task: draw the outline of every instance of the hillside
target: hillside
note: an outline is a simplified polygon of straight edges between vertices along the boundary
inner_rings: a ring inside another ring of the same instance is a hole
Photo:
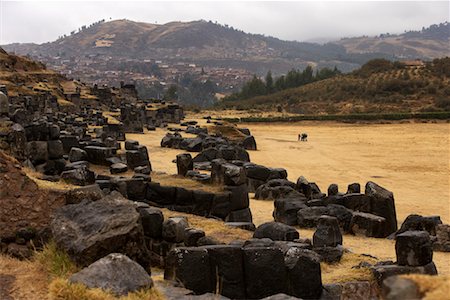
[[[77,86],[82,86],[53,71],[46,68],[44,64],[32,60],[28,58],[9,54],[0,47],[0,85],[5,85],[10,97],[27,96],[32,96],[49,93],[56,97],[60,105],[73,105],[67,99],[64,94],[70,90],[75,90]],[[87,89],[83,87],[83,92],[88,93]]]
[[[308,84],[298,88],[289,89],[276,93],[244,100],[222,102],[218,107],[241,109],[259,108],[265,110],[271,110],[282,109],[287,112],[305,114],[339,114],[372,113],[414,112],[437,111],[450,111],[450,58],[443,58],[420,66],[412,66],[401,63],[392,63],[386,60],[379,59],[370,61],[359,69],[349,74],[342,75]]]
[[[447,22],[436,25],[432,25],[419,31],[409,31],[402,34],[384,34],[373,37],[365,37],[345,38],[335,43],[342,46],[350,53],[361,53],[378,52],[401,58],[424,58],[429,59],[441,57],[450,56],[450,50],[449,46],[450,38],[450,23]]]
[[[327,44],[323,45],[280,40],[276,38],[246,33],[228,26],[224,26],[211,22],[204,21],[182,22],[173,22],[161,25],[137,22],[126,20],[117,20],[108,22],[99,22],[55,41],[39,45],[33,44],[13,44],[4,46],[6,50],[38,57],[57,56],[63,59],[88,55],[110,55],[116,57],[124,57],[135,59],[174,59],[199,63],[206,65],[233,67],[243,67],[253,72],[264,73],[269,69],[279,72],[283,72],[293,67],[303,67],[310,63],[326,66],[338,65],[342,69],[353,69],[373,55],[366,54],[347,54],[344,47],[333,44]]]

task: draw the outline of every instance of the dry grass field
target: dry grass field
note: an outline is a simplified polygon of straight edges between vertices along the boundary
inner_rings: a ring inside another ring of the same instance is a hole
[[[344,193],[349,183],[358,182],[363,185],[368,181],[374,181],[394,192],[399,226],[408,215],[414,213],[425,215],[440,215],[444,223],[450,223],[449,168],[449,148],[450,123],[367,124],[363,125],[326,122],[299,122],[301,123],[259,124],[243,124],[239,126],[249,128],[257,140],[258,151],[250,151],[252,162],[274,167],[282,167],[288,169],[289,179],[295,181],[301,174],[309,180],[316,182],[325,193],[329,184],[336,182]],[[156,132],[128,135],[128,138],[137,140],[148,147],[153,169],[157,171],[164,171],[172,174],[176,173],[176,166],[172,161],[181,150],[162,148],[158,145],[166,131],[158,128]],[[356,253],[368,253],[383,259],[395,259],[394,241],[382,239],[371,239],[347,235],[344,239],[344,245]],[[272,220],[273,203],[269,201],[251,200],[251,207],[256,225]],[[434,259],[441,274],[450,275],[450,254],[435,252]],[[302,132],[308,132],[308,142],[297,142],[297,135]],[[312,236],[313,231],[300,229],[300,235],[306,237]]]

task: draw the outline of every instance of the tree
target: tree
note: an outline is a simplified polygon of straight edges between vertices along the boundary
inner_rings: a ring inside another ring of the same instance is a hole
[[[269,70],[265,78],[266,88],[266,92],[267,94],[272,93],[274,88],[273,83],[274,85],[271,71]]]
[[[168,89],[165,93],[163,97],[163,100],[167,101],[176,100],[178,99],[177,86],[175,85],[170,85]]]

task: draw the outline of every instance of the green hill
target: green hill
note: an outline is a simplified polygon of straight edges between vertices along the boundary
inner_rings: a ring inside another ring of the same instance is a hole
[[[427,112],[450,111],[450,58],[443,58],[424,63],[415,61],[406,63],[392,62],[382,59],[378,59],[370,61],[357,70],[349,74],[341,75],[318,81],[296,88],[287,89],[276,93],[243,100],[225,100],[218,106],[222,108],[247,109],[252,109],[256,108],[271,111],[276,110],[302,114],[341,114],[419,112]]]

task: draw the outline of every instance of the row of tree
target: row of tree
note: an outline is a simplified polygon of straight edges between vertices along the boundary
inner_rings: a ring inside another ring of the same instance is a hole
[[[273,78],[271,71],[268,72],[264,80],[254,75],[252,79],[244,84],[241,90],[224,98],[224,101],[234,101],[248,99],[257,96],[266,95],[281,91],[286,89],[298,87],[317,81],[329,78],[341,74],[341,73],[336,67],[333,69],[327,68],[323,68],[314,72],[312,66],[307,66],[303,71],[292,69],[285,75]]]

